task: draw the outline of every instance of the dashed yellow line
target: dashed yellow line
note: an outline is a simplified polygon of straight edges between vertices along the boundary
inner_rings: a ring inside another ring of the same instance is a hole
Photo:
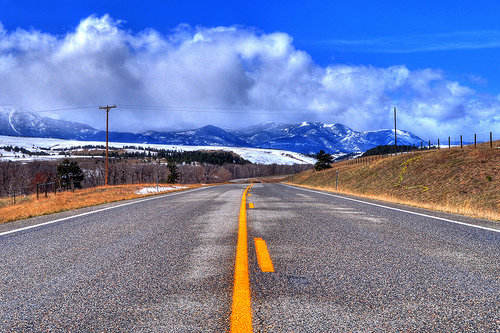
[[[251,209],[255,208],[254,205],[254,203],[249,203],[249,208]]]
[[[252,185],[249,185],[245,190],[242,196],[239,218],[239,230],[238,235],[236,259],[232,309],[231,318],[231,332],[252,332],[252,319],[250,293],[248,267],[247,234],[246,201],[246,195]]]
[[[265,242],[262,238],[254,238],[257,255],[258,264],[263,272],[274,272],[274,268]]]

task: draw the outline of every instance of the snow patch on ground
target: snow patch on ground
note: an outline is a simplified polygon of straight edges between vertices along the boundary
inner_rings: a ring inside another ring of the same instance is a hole
[[[140,195],[156,193],[161,192],[167,192],[181,189],[185,189],[189,187],[186,186],[172,186],[168,187],[158,187],[158,189],[155,187],[145,187],[138,191],[136,191],[136,194],[142,194]]]

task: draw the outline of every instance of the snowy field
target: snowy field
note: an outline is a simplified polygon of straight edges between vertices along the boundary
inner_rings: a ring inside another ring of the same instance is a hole
[[[270,149],[247,148],[216,146],[190,146],[174,145],[152,144],[124,143],[110,142],[108,146],[115,148],[122,148],[125,146],[134,146],[147,151],[148,148],[184,151],[211,150],[216,150],[232,152],[253,163],[260,164],[282,164],[286,165],[299,164],[314,164],[317,160],[299,153],[289,151]],[[49,156],[30,156],[20,153],[10,152],[0,149],[0,160],[24,161],[64,159],[64,155],[57,155],[62,151],[59,149],[67,149],[78,146],[86,146],[90,145],[99,146],[105,145],[104,141],[84,141],[43,138],[22,137],[0,136],[0,147],[6,146],[21,147],[34,152],[39,152],[44,151],[50,154]],[[82,156],[76,156],[75,157],[82,158]]]

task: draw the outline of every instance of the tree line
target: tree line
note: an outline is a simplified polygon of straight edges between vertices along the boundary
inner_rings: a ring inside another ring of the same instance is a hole
[[[360,157],[364,157],[376,155],[382,155],[393,154],[395,151],[395,146],[393,145],[380,145],[378,146],[370,149],[365,152]],[[414,145],[398,145],[397,148],[397,152],[407,152],[417,150],[421,149],[420,148]]]
[[[34,155],[37,156],[46,156],[50,154],[44,151],[31,151],[25,148],[16,146],[2,146],[4,147],[0,147],[0,149],[10,152],[20,153],[21,154],[30,156]]]
[[[197,165],[181,164],[176,166],[179,183],[209,183],[226,182],[232,179],[258,177],[296,173],[310,169],[311,165],[296,164],[292,165],[261,165],[248,163],[242,164],[229,163],[221,165]],[[62,178],[58,171],[61,161],[35,161],[22,163],[13,161],[1,161],[0,166],[0,197],[9,196],[14,190],[22,194],[30,194],[35,192],[37,184],[52,182],[56,182],[61,185],[63,181],[67,184],[68,178]],[[141,183],[154,183],[158,180],[161,184],[171,181],[173,177],[168,178],[172,173],[167,163],[147,162],[141,160],[121,159],[123,160],[109,159],[109,185],[115,185]],[[105,164],[103,158],[91,158],[79,159],[74,158],[71,162],[76,162],[81,169],[83,176],[78,185],[83,188],[99,186],[104,185],[105,175]]]
[[[208,164],[221,166],[225,164],[245,164],[251,162],[231,152],[214,150],[215,151],[183,151],[152,148],[144,148],[133,146],[125,146],[122,148],[110,147],[108,154],[111,158],[122,159],[164,159],[172,163],[181,164]],[[106,156],[104,151],[98,153],[90,151],[84,152],[77,152],[76,154],[71,150],[84,149],[105,149],[105,147],[100,145],[86,145],[84,146],[74,146],[60,151],[58,155],[81,155]]]

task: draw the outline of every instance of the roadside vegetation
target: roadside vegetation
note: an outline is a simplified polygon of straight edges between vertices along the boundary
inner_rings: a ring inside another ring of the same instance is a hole
[[[462,149],[458,148],[426,150],[386,157],[381,159],[365,159],[366,163],[353,164],[347,161],[332,164],[332,168],[321,171],[309,170],[294,176],[293,183],[302,186],[335,192],[336,171],[339,171],[338,192],[347,194],[430,209],[492,220],[500,220],[500,141],[495,141],[493,150],[485,144],[478,145],[478,149],[468,145]]]
[[[13,203],[12,198],[0,198],[0,223],[60,212],[70,210],[102,204],[152,195],[157,195],[157,193],[144,195],[136,193],[146,187],[156,187],[156,184],[134,184],[132,185],[126,185],[91,188],[57,193],[49,192],[46,197],[42,194],[37,201],[36,194],[24,196],[18,198],[16,204]],[[176,191],[200,187],[202,186],[198,184],[184,185],[185,188],[175,190]],[[168,192],[160,192],[159,194],[170,193]]]

